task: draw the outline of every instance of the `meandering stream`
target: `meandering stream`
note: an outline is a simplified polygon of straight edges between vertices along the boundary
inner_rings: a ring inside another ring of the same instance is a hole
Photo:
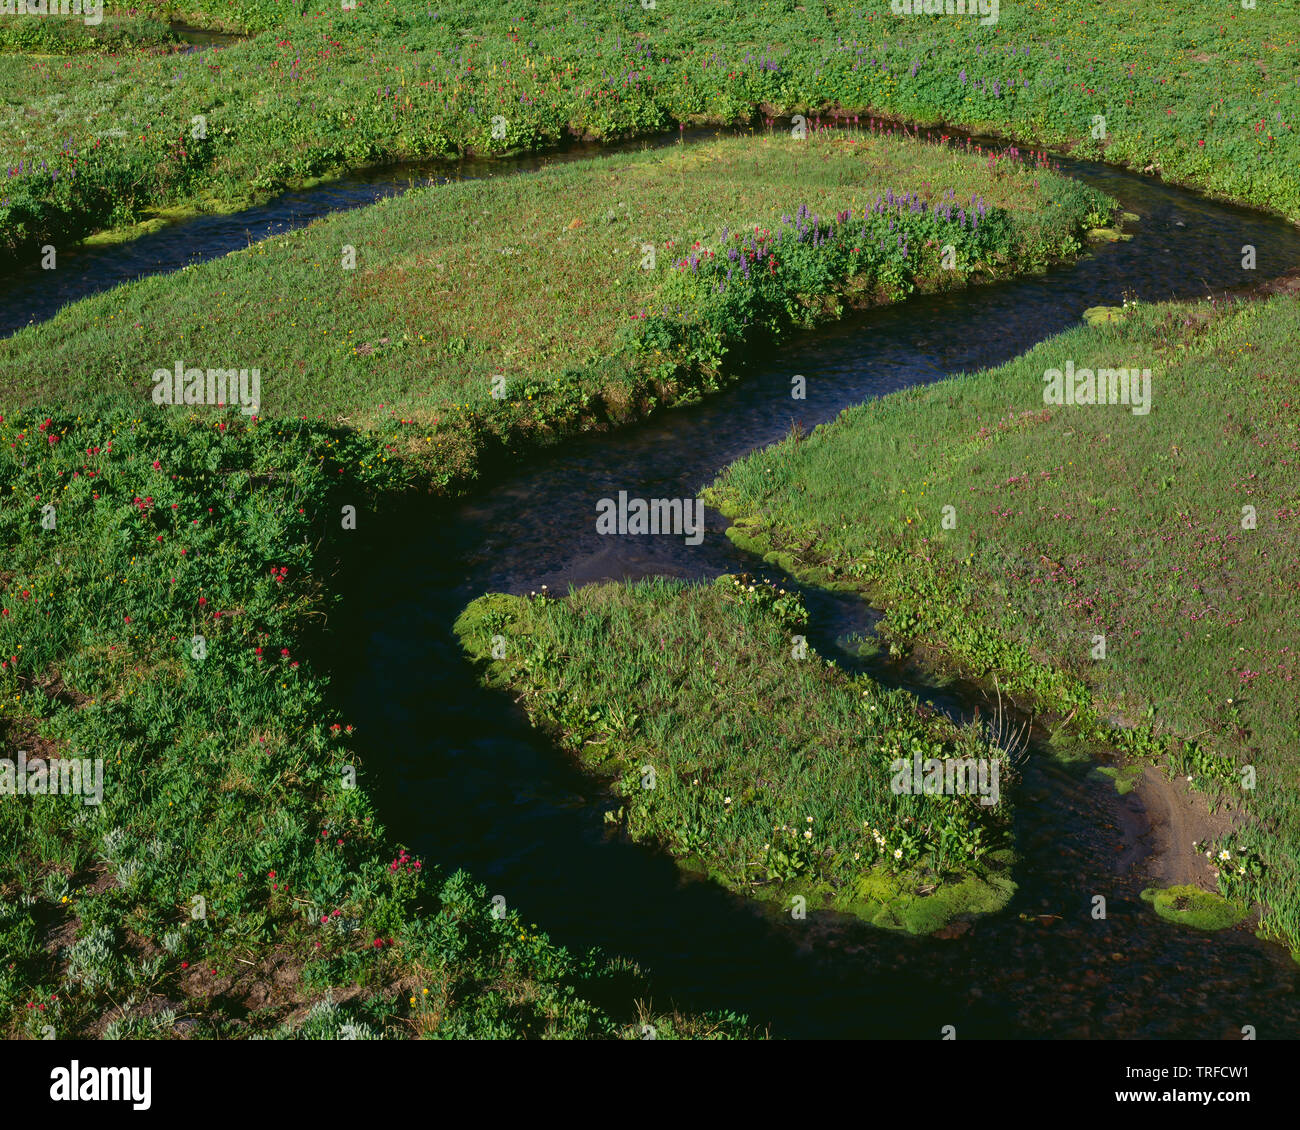
[[[571,441],[483,485],[470,501],[436,505],[390,522],[373,573],[346,594],[356,644],[336,675],[369,765],[376,769],[378,804],[391,833],[445,868],[465,867],[561,943],[627,955],[653,971],[657,1005],[742,1010],[780,1036],[939,1037],[941,1025],[955,1025],[958,1037],[1238,1038],[1247,1023],[1263,1038],[1300,1037],[1300,965],[1244,930],[1204,935],[1164,922],[1142,901],[1147,821],[1135,797],[1119,798],[1109,782],[1067,768],[1036,743],[1016,798],[1020,890],[1010,907],[951,939],[915,938],[874,930],[847,916],[813,912],[802,922],[681,874],[662,853],[624,841],[604,823],[604,791],[530,727],[505,695],[478,688],[449,629],[464,604],[487,590],[519,592],[651,575],[698,578],[763,567],[724,539],[725,520],[712,512],[704,544],[692,548],[680,537],[599,537],[594,528],[595,501],[623,490],[640,497],[692,496],[736,456],[781,438],[794,422],[810,429],[851,404],[955,372],[1000,363],[1075,322],[1088,306],[1199,295],[1272,277],[1300,263],[1300,232],[1280,221],[1107,167],[1063,160],[1063,171],[1096,184],[1140,217],[1133,241],[1104,245],[1078,263],[1039,276],[852,315],[826,329],[789,338],[725,392],[613,434]],[[142,273],[170,269],[405,186],[412,173],[362,175],[295,194],[237,216],[198,218],[129,244],[61,256],[59,271],[0,280],[0,326],[7,332],[75,297]],[[854,598],[810,593],[812,644],[845,664],[855,661],[843,641],[870,630],[876,615]],[[975,702],[965,687],[933,688],[907,675],[909,688],[953,714],[969,716]],[[443,167],[443,178],[527,170],[546,158]],[[809,378],[805,402],[788,396],[793,374]],[[1239,269],[1246,243],[1259,252],[1256,272]],[[1104,922],[1089,916],[1095,893],[1108,899]]]
[[[691,496],[732,459],[783,437],[794,420],[809,429],[868,397],[1007,359],[1076,322],[1087,306],[1121,303],[1125,290],[1149,301],[1241,284],[1241,247],[1248,242],[1270,256],[1264,278],[1300,261],[1300,236],[1287,225],[1106,168],[1066,163],[1066,171],[1100,185],[1141,218],[1131,242],[1103,246],[1085,260],[1041,277],[935,297],[849,317],[831,328],[792,339],[726,392],[619,433],[569,443],[484,486],[471,500],[399,523],[379,574],[352,596],[364,606],[363,646],[350,692],[350,720],[360,726],[370,763],[385,766],[381,808],[391,830],[443,865],[462,865],[566,945],[599,944],[653,969],[660,1003],[735,1009],[771,1022],[774,1035],[936,1038],[947,1023],[962,1037],[1241,1038],[1242,1025],[1253,1024],[1261,1038],[1300,1035],[1300,970],[1281,947],[1263,945],[1245,931],[1204,936],[1165,922],[1141,901],[1146,821],[1136,797],[1119,798],[1110,783],[1066,768],[1036,748],[1016,800],[1020,890],[1011,907],[952,940],[887,935],[839,914],[812,914],[802,923],[680,874],[659,852],[619,840],[602,820],[609,798],[525,722],[506,696],[477,688],[448,627],[465,603],[485,591],[519,592],[655,574],[696,579],[742,569],[770,573],[724,538],[725,520],[713,513],[703,545],[690,548],[681,537],[602,537],[595,532],[595,501],[624,489],[637,498]],[[835,641],[869,629],[874,617],[860,600],[813,595],[813,645],[846,663]],[[961,693],[911,684],[916,693],[969,718],[973,704]],[[790,400],[790,376],[808,377],[808,400]],[[1092,895],[1106,895],[1108,919],[1090,918]]]

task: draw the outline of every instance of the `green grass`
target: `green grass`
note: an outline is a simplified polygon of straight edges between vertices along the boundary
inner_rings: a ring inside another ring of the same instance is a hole
[[[97,22],[86,23],[84,17],[48,18],[7,16],[0,12],[0,52],[20,52],[35,55],[52,55],[94,52],[112,53],[172,46],[179,42],[164,19],[138,14],[138,8],[130,14],[115,15],[105,9]]]
[[[105,13],[124,10],[143,13],[159,20],[178,19],[200,28],[241,32],[257,32],[284,26],[297,22],[305,9],[322,12],[342,8],[332,3],[285,3],[281,0],[105,0]]]
[[[990,732],[972,725],[959,729],[903,691],[886,691],[868,678],[850,678],[801,644],[806,616],[798,596],[746,578],[724,577],[713,585],[693,586],[656,580],[629,586],[590,585],[564,599],[486,595],[470,605],[457,623],[457,633],[489,683],[509,687],[533,720],[597,774],[611,778],[621,803],[606,815],[638,840],[655,843],[734,890],[779,903],[786,910],[829,906],[858,914],[880,926],[928,933],[960,914],[1000,909],[1012,894],[1008,798],[1015,776],[1010,755]],[[895,791],[896,760],[915,759],[996,761],[999,776],[984,779],[984,796]]]
[[[1275,2],[1244,11],[1236,0],[1075,0],[1049,5],[1005,4],[991,28],[965,17],[894,17],[886,4],[803,5],[790,0],[672,0],[647,11],[635,0],[573,0],[534,8],[508,0],[447,0],[433,9],[363,0],[349,13],[334,0],[308,0],[306,6],[194,1],[179,7],[211,22],[269,31],[217,53],[174,56],[145,52],[61,57],[0,56],[0,166],[13,172],[0,196],[0,243],[11,255],[30,256],[46,241],[63,245],[100,228],[126,225],[163,206],[229,206],[322,174],[371,163],[473,151],[489,154],[554,145],[575,134],[602,139],[659,131],[681,122],[734,122],[791,113],[868,113],[995,130],[1023,142],[1063,145],[1300,218],[1300,184],[1296,121],[1300,114],[1300,11]],[[195,135],[197,115],[205,117],[206,137]]]
[[[1109,737],[1130,753],[1160,757],[1210,795],[1245,799],[1250,827],[1216,847],[1253,853],[1253,864],[1220,871],[1224,894],[1265,903],[1264,927],[1276,937],[1300,939],[1300,811],[1293,786],[1300,729],[1295,687],[1300,671],[1293,625],[1300,608],[1296,454],[1299,442],[1294,344],[1300,337],[1300,303],[1282,297],[1225,307],[1205,303],[1129,306],[1117,322],[1069,330],[997,369],[955,377],[846,410],[834,423],[741,460],[725,471],[708,495],[734,518],[737,541],[780,558],[802,576],[856,587],[889,609],[883,627],[898,649],[917,639],[931,645],[930,660],[988,677],[1038,702],[1090,736]],[[1046,406],[1044,373],[1072,359],[1077,368],[1139,365],[1152,369],[1152,408],[1146,416],[1122,406]]]
[[[485,890],[464,874],[441,875],[388,840],[368,797],[365,766],[352,747],[352,727],[332,703],[320,626],[340,599],[325,582],[351,537],[339,518],[346,503],[371,513],[378,495],[403,489],[404,473],[371,438],[311,423],[251,424],[239,414],[178,419],[50,409],[0,418],[0,654],[0,741],[5,757],[103,759],[102,803],[66,795],[21,795],[0,779],[0,1029],[8,1036],[176,1038],[178,1018],[203,1037],[373,1038],[638,1037],[652,1023],[659,1037],[743,1034],[740,1018],[650,1014],[644,975],[624,961],[564,951],[511,910],[498,918]]]
[[[319,416],[385,432],[394,452],[426,464],[430,480],[443,487],[473,478],[485,448],[520,450],[560,433],[626,420],[719,386],[728,350],[836,315],[844,305],[893,301],[917,289],[939,289],[1027,271],[1078,252],[1080,234],[1110,214],[1110,200],[1036,165],[871,135],[821,133],[807,139],[741,138],[583,162],[501,181],[463,183],[415,191],[170,275],[153,277],[71,305],[49,321],[0,342],[0,375],[10,404],[47,398],[70,404],[118,391],[151,412],[155,371],[184,366],[259,368],[266,416]],[[955,248],[955,270],[941,269],[941,249]],[[356,269],[343,268],[343,247],[356,249]],[[907,204],[876,203],[889,194],[913,194]]]

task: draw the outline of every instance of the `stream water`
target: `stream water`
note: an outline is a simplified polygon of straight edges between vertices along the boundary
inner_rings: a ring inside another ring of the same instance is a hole
[[[181,53],[188,53],[229,46],[244,40],[247,37],[239,33],[218,31],[197,27],[177,19],[170,19],[170,31],[187,46],[177,49]]]
[[[594,528],[595,503],[624,489],[633,497],[690,497],[732,459],[782,437],[794,421],[809,429],[868,397],[1008,359],[1077,321],[1087,306],[1121,303],[1125,290],[1149,301],[1242,284],[1241,247],[1257,246],[1264,278],[1298,262],[1300,235],[1282,223],[1103,167],[1066,163],[1066,171],[1098,184],[1140,217],[1132,242],[1105,245],[1081,262],[1038,277],[869,311],[789,341],[723,393],[611,435],[571,442],[482,487],[471,500],[400,520],[374,580],[352,596],[362,621],[348,702],[372,765],[383,765],[382,809],[391,831],[445,866],[464,866],[559,941],[577,947],[596,943],[652,969],[660,1003],[735,1009],[770,1023],[777,1036],[935,1037],[950,1023],[961,1037],[1240,1038],[1242,1025],[1253,1024],[1260,1036],[1300,1035],[1300,970],[1280,947],[1264,945],[1246,931],[1204,935],[1164,922],[1143,901],[1146,820],[1136,797],[1118,797],[1111,783],[1060,763],[1035,742],[1016,801],[1020,891],[1010,907],[951,940],[886,935],[846,916],[821,912],[801,922],[680,873],[659,851],[625,842],[605,824],[606,792],[529,726],[506,695],[477,688],[448,626],[466,602],[485,591],[521,592],[652,575],[702,579],[740,570],[773,574],[724,538],[725,519],[712,513],[703,545],[691,548],[679,537],[601,537]],[[814,647],[848,666],[853,636],[870,631],[876,616],[856,599],[809,593]],[[967,719],[976,706],[968,689],[928,687],[908,678],[909,690]],[[806,402],[788,396],[793,374],[809,378]],[[1107,897],[1107,920],[1089,916],[1095,893]]]
[[[1203,935],[1165,922],[1138,898],[1150,849],[1140,801],[1117,796],[1111,783],[1060,762],[1035,740],[1016,796],[1019,892],[1010,907],[951,939],[915,938],[874,930],[847,916],[812,911],[803,922],[683,874],[659,851],[624,840],[604,822],[606,790],[529,727],[508,696],[478,687],[449,629],[466,602],[486,591],[518,592],[653,575],[700,579],[738,571],[773,573],[726,541],[724,519],[711,512],[704,544],[691,548],[679,537],[602,537],[595,532],[595,502],[622,489],[639,498],[692,496],[732,459],[781,438],[795,422],[809,429],[867,398],[1008,359],[1077,321],[1088,306],[1201,295],[1275,276],[1300,262],[1300,233],[1283,222],[1101,165],[1062,160],[1063,171],[1099,186],[1140,217],[1132,241],[1101,246],[1079,262],[1035,277],[858,313],[746,364],[743,379],[724,392],[610,435],[573,440],[487,482],[467,501],[425,507],[389,521],[372,574],[348,591],[350,662],[336,675],[390,833],[445,868],[464,867],[562,944],[628,955],[653,972],[656,1006],[736,1009],[784,1037],[938,1037],[942,1025],[954,1025],[959,1037],[1240,1038],[1242,1025],[1254,1025],[1260,1038],[1300,1037],[1300,969],[1280,947],[1262,944],[1245,930]],[[63,302],[137,275],[177,267],[436,175],[444,179],[533,169],[548,159],[366,174],[294,194],[237,216],[194,219],[129,244],[61,256],[57,280],[21,273],[0,282],[4,329],[48,316]],[[877,615],[855,598],[812,592],[810,641],[823,654],[854,665],[853,637],[870,632]],[[954,716],[970,717],[979,698],[973,688],[928,686],[923,677],[878,669]],[[808,377],[808,399],[790,400],[790,377]],[[1246,243],[1259,252],[1256,272],[1239,269]],[[1106,920],[1089,915],[1096,893],[1108,899]]]

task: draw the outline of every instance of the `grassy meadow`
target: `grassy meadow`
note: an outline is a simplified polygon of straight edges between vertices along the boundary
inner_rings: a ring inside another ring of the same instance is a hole
[[[1274,2],[1246,11],[1237,0],[1071,0],[1065,3],[1003,4],[992,26],[970,17],[894,16],[888,2],[808,6],[789,0],[677,0],[647,8],[636,0],[582,0],[534,5],[450,0],[433,8],[364,0],[345,12],[336,0],[307,0],[302,6],[267,2],[111,3],[107,17],[155,17],[178,11],[196,21],[258,34],[219,51],[177,55],[170,47],[61,54],[49,43],[42,54],[0,53],[0,165],[7,173],[0,199],[0,249],[20,257],[169,209],[228,208],[313,177],[383,161],[548,147],[575,136],[604,140],[661,131],[680,123],[755,121],[785,114],[876,115],[994,130],[1020,141],[1066,146],[1299,218],[1300,10]],[[17,37],[16,25],[33,17],[0,16],[0,36]]]
[[[992,370],[957,376],[852,408],[808,435],[755,453],[726,469],[707,495],[733,519],[732,539],[822,583],[855,587],[888,610],[882,627],[898,648],[922,642],[931,662],[988,677],[1045,707],[1086,737],[1113,741],[1132,754],[1159,758],[1209,796],[1243,798],[1252,821],[1221,843],[1200,845],[1218,856],[1222,893],[1265,905],[1264,929],[1300,947],[1300,815],[1294,783],[1300,720],[1296,708],[1300,661],[1294,624],[1300,608],[1300,537],[1295,454],[1300,440],[1294,353],[1300,334],[1300,304],[1285,295],[1261,303],[1129,305],[1108,323],[1071,330]],[[1078,369],[1138,366],[1152,370],[1149,414],[1121,404],[1045,404],[1045,375],[1069,361]]]
[[[0,795],[0,1029],[7,1037],[198,1038],[642,1038],[646,1023],[661,1037],[746,1034],[739,1017],[657,1015],[635,1003],[648,997],[643,974],[623,961],[565,951],[508,908],[500,914],[469,875],[443,873],[389,841],[367,795],[365,770],[351,748],[353,726],[332,707],[321,624],[341,598],[326,581],[350,537],[340,517],[344,504],[370,514],[382,494],[403,489],[403,470],[364,435],[311,423],[252,423],[237,413],[187,419],[64,411],[52,419],[26,411],[0,418],[0,653],[0,740],[7,758],[103,760],[101,800],[62,795]]]
[[[499,918],[474,878],[413,857],[386,835],[331,686],[338,568],[360,549],[344,508],[375,516],[398,495],[467,491],[494,461],[693,400],[741,377],[746,352],[861,307],[1037,271],[1076,256],[1116,207],[1105,195],[1060,176],[1045,153],[915,141],[896,122],[943,123],[1116,162],[1300,220],[1300,10],[1263,0],[1070,0],[1003,5],[998,18],[894,16],[887,1],[816,5],[780,0],[398,2],[318,0],[106,0],[104,24],[0,15],[0,265],[162,217],[235,209],[320,177],[382,162],[534,150],[716,123],[753,125],[751,135],[584,160],[528,174],[414,190],[194,266],[83,299],[0,343],[0,754],[59,762],[102,757],[104,797],[13,796],[0,766],[0,1028],[8,1038],[545,1038],[746,1038],[763,1018],[651,1009],[652,973],[611,955],[570,953],[511,911]],[[1250,823],[1210,844],[1222,895],[1264,907],[1263,930],[1300,951],[1300,804],[1295,796],[1298,561],[1296,298],[1233,304],[1128,305],[999,367],[887,396],[732,465],[709,491],[738,543],[812,581],[856,590],[888,610],[882,630],[893,648],[984,678],[1054,715],[1071,734],[1166,764],[1216,801],[1244,797]],[[806,615],[797,597],[745,576],[710,584],[597,585],[560,598],[486,595],[465,609],[456,631],[484,680],[517,695],[533,721],[616,792],[609,822],[723,885],[787,912],[796,897],[913,934],[1004,905],[1014,889],[1010,803],[892,790],[893,758],[994,758],[1009,795],[1016,776],[1001,734],[961,727],[794,646]],[[1043,373],[1066,365],[1152,369],[1152,410],[1045,403]],[[156,371],[257,370],[256,404],[157,403]],[[171,19],[247,36],[217,50],[182,52]],[[1153,892],[1153,913],[1182,913]]]
[[[614,786],[623,803],[606,815],[635,839],[653,843],[733,890],[779,903],[786,912],[829,907],[857,914],[878,926],[925,934],[959,915],[1000,909],[1013,892],[1009,802],[1000,792],[1013,786],[1013,750],[997,744],[1001,736],[972,725],[959,729],[903,691],[887,691],[868,678],[851,678],[809,650],[800,633],[807,616],[797,595],[750,578],[727,576],[710,586],[661,581],[584,587],[565,598],[488,595],[469,605],[456,626],[463,645],[491,684],[510,688],[534,722]],[[945,762],[984,759],[983,797],[972,779],[962,795],[894,791],[895,759]]]
[[[587,161],[502,180],[458,183],[410,192],[170,275],[150,277],[71,305],[46,322],[0,341],[0,367],[9,402],[85,403],[114,392],[151,412],[155,371],[194,366],[260,370],[263,416],[315,416],[383,432],[395,453],[417,460],[441,489],[473,479],[485,452],[526,448],[563,432],[623,421],[718,386],[728,350],[836,315],[844,305],[894,301],[917,289],[946,288],[1035,269],[1078,252],[1084,233],[1110,216],[1111,201],[1026,159],[998,157],[890,137],[825,131],[800,142],[787,137],[739,138]],[[944,246],[953,247],[953,270],[940,265]],[[343,265],[352,248],[356,269]]]

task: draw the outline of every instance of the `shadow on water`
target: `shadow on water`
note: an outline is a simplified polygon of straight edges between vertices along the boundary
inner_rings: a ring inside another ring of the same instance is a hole
[[[640,497],[691,496],[736,457],[781,438],[794,423],[809,430],[853,404],[954,372],[998,364],[1079,321],[1088,306],[1203,295],[1279,274],[1300,261],[1300,233],[1282,222],[1099,165],[1062,160],[1062,170],[1107,190],[1141,218],[1131,242],[1104,245],[1079,263],[1038,276],[861,313],[772,351],[725,392],[610,435],[577,439],[497,476],[466,502],[416,509],[387,522],[374,575],[350,588],[346,603],[358,660],[335,674],[376,780],[380,809],[391,832],[445,868],[464,867],[566,946],[601,945],[653,970],[658,1004],[741,1010],[782,1036],[936,1037],[941,1025],[954,1024],[961,1036],[1239,1038],[1241,1024],[1254,1024],[1262,1038],[1300,1035],[1300,972],[1285,954],[1242,931],[1204,936],[1163,923],[1140,901],[1146,825],[1138,801],[1053,758],[1038,735],[1016,800],[1020,890],[1012,906],[952,939],[919,939],[876,931],[846,916],[814,912],[802,923],[681,874],[662,853],[620,840],[602,820],[610,798],[530,726],[506,695],[479,688],[449,629],[464,604],[485,591],[519,592],[657,575],[697,580],[737,571],[770,572],[726,541],[722,516],[711,512],[702,546],[669,537],[603,538],[594,531],[595,502],[623,490]],[[372,172],[325,184],[235,216],[195,218],[134,242],[62,255],[58,272],[21,272],[0,282],[1,329],[50,316],[62,303],[139,275],[168,271],[426,180],[491,175],[589,154],[579,149],[566,155]],[[855,663],[848,640],[870,633],[876,617],[861,601],[810,591],[810,640],[824,656]],[[979,694],[961,685],[937,687],[895,669],[896,679],[940,708],[970,718]],[[1239,270],[1245,244],[1258,248],[1258,271]],[[809,379],[805,402],[788,397],[795,373]],[[1092,895],[1107,896],[1108,919],[1090,918]]]
[[[391,830],[443,865],[464,866],[565,945],[602,945],[653,969],[660,1003],[743,1010],[784,1036],[935,1037],[945,1023],[967,1037],[1240,1038],[1243,1023],[1274,1036],[1300,1036],[1300,972],[1279,947],[1264,945],[1246,931],[1204,936],[1163,922],[1141,901],[1147,824],[1138,799],[1053,756],[1038,733],[1017,795],[1018,893],[1011,907],[951,939],[919,939],[878,932],[840,914],[812,913],[802,922],[736,898],[707,882],[681,876],[659,852],[619,840],[602,821],[608,795],[527,724],[506,695],[478,688],[448,628],[463,605],[484,591],[519,592],[657,575],[700,580],[739,571],[773,574],[724,538],[725,519],[711,512],[704,544],[694,548],[673,537],[603,538],[594,531],[595,502],[623,490],[636,497],[690,496],[735,457],[781,438],[794,422],[810,429],[852,404],[953,372],[1000,363],[1074,323],[1089,305],[1120,303],[1126,291],[1148,301],[1240,285],[1241,246],[1257,246],[1264,278],[1300,261],[1300,235],[1283,223],[1105,168],[1075,163],[1068,170],[1105,188],[1141,218],[1133,242],[1105,245],[1080,263],[1037,277],[853,315],[826,329],[792,339],[726,392],[611,435],[576,440],[484,485],[473,499],[395,520],[383,560],[403,565],[350,595],[365,655],[346,694],[380,783],[380,806]],[[844,666],[853,662],[852,638],[870,633],[877,615],[848,595],[809,592],[811,643]],[[969,719],[980,702],[973,687],[925,685],[910,673],[893,678],[939,708]],[[789,399],[790,377],[808,377],[808,400]],[[1092,896],[1107,899],[1108,919],[1091,919]]]

